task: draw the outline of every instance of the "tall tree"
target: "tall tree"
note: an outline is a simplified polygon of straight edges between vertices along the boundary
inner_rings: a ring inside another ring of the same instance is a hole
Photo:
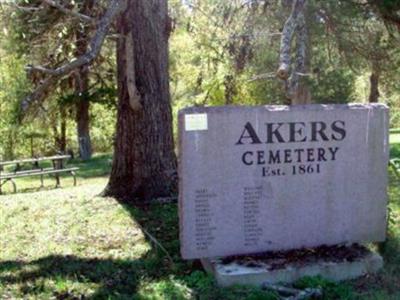
[[[120,36],[117,47],[118,82],[119,96],[116,137],[113,164],[110,179],[104,194],[126,199],[131,198],[149,199],[171,195],[176,189],[176,161],[173,144],[172,119],[169,90],[168,55],[168,40],[170,32],[170,21],[168,17],[167,0],[132,0],[117,20],[117,30]]]
[[[383,73],[386,75],[393,69],[393,54],[397,46],[396,41],[387,26],[384,25],[385,19],[379,19],[373,8],[368,5],[360,6],[360,3],[346,2],[340,3],[330,2],[320,4],[318,11],[318,16],[323,20],[327,27],[328,37],[336,42],[339,51],[345,59],[348,67],[355,72],[359,71],[370,72],[369,80],[370,86],[370,92],[367,101],[371,103],[379,101],[380,94],[379,90]]]
[[[92,148],[90,134],[90,119],[89,115],[90,103],[88,98],[89,82],[89,69],[87,65],[85,65],[78,68],[75,72],[74,77],[75,93],[77,97],[76,106],[76,114],[77,134],[80,157],[84,160],[90,159],[92,155]],[[76,49],[75,53],[76,57],[80,57],[86,53],[88,49],[90,28],[85,24],[81,24],[76,30]],[[80,13],[84,15],[90,15],[90,13],[94,7],[94,0],[85,0],[81,7]]]
[[[95,19],[91,16],[95,16],[98,10],[94,10],[94,0],[80,1],[61,1],[45,0],[41,1],[35,0],[17,1],[13,7],[13,13],[16,17],[12,19],[16,26],[15,31],[19,31],[20,40],[21,44],[30,44],[23,49],[24,54],[28,54],[31,60],[40,64],[53,67],[61,64],[73,57],[79,57],[86,53],[91,33],[95,27]],[[81,66],[68,75],[72,78],[71,85],[66,89],[62,89],[65,95],[72,89],[75,94],[75,116],[77,132],[77,142],[81,158],[85,160],[90,158],[92,153],[90,134],[90,125],[89,114],[90,104],[87,96],[89,92],[89,66]],[[31,70],[30,77],[34,83],[41,82],[44,74],[37,70]],[[42,99],[50,99],[53,93],[46,92],[41,95]],[[27,22],[34,18],[39,22]],[[56,88],[55,82],[51,82],[52,87]]]
[[[31,66],[30,70],[44,74],[44,78],[34,92],[24,99],[22,103],[22,108],[25,112],[36,102],[44,97],[54,84],[78,69],[90,65],[100,53],[101,48],[113,22],[117,16],[116,28],[118,35],[117,49],[118,83],[118,110],[114,157],[111,175],[104,194],[124,199],[131,199],[135,198],[146,199],[171,195],[176,189],[176,160],[174,149],[172,127],[172,117],[169,90],[168,55],[168,40],[171,29],[171,24],[168,14],[167,0],[134,0],[130,1],[112,0],[102,18],[94,23],[98,26],[84,54],[54,69],[41,66]],[[68,14],[76,16],[82,19],[93,19],[81,13],[62,7]]]

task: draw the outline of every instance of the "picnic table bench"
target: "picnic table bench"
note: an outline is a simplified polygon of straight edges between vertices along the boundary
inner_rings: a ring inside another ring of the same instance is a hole
[[[74,182],[74,186],[76,186],[76,175],[75,171],[80,169],[77,167],[70,167],[66,168],[64,162],[72,157],[69,155],[54,155],[56,156],[42,157],[34,158],[0,162],[0,195],[2,192],[2,186],[8,182],[11,182],[15,193],[17,192],[17,188],[14,179],[18,178],[34,176],[40,176],[41,185],[40,188],[44,187],[44,183],[43,179],[44,175],[55,175],[56,181],[56,187],[60,187],[60,173],[70,173],[73,177]],[[45,161],[52,161],[52,167],[44,168],[39,164]],[[11,171],[5,171],[5,166],[13,166],[14,164],[15,168]],[[22,169],[21,165],[29,165],[31,169]]]

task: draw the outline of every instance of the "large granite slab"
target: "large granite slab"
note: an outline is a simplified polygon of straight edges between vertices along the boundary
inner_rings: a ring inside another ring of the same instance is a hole
[[[183,258],[189,259],[261,252],[269,250],[283,250],[343,243],[384,241],[386,228],[388,141],[388,108],[379,104],[365,105],[328,105],[282,106],[186,108],[179,113],[179,162],[180,196],[179,203],[181,251]]]

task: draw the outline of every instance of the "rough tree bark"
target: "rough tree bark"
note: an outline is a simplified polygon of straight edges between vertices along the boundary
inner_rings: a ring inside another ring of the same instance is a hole
[[[277,75],[281,80],[286,80],[290,77],[291,55],[292,41],[297,27],[299,15],[300,15],[307,0],[293,0],[292,3],[287,1],[282,4],[292,6],[291,12],[289,16],[284,25],[282,33],[280,51],[280,56],[279,67],[277,71]]]
[[[370,88],[369,103],[378,103],[380,94],[379,89],[379,83],[380,75],[381,71],[378,62],[374,61],[373,63],[372,61],[372,71],[370,77]]]
[[[59,149],[62,153],[66,153],[66,148],[67,142],[66,138],[67,120],[66,112],[65,108],[61,108],[60,119],[61,117],[60,132],[60,138]]]
[[[58,130],[57,122],[55,120],[53,126],[53,131],[55,143],[55,149],[60,152],[62,153],[66,153],[66,133],[67,121],[66,110],[64,107],[60,107],[60,130]]]
[[[310,39],[307,25],[306,20],[305,12],[303,11],[299,18],[297,28],[296,50],[296,54],[294,70],[291,75],[289,79],[289,95],[291,95],[292,104],[306,104],[311,103],[311,93],[308,85],[307,78],[310,73]]]
[[[90,115],[89,117],[90,103],[86,96],[88,91],[89,81],[89,70],[87,64],[76,69],[74,76],[75,93],[77,97],[76,108],[76,116],[77,134],[80,157],[84,160],[90,159],[92,155],[92,148],[90,134]],[[78,28],[76,34],[76,47],[75,56],[79,57],[83,55],[87,52],[89,43],[89,36],[88,27],[83,25],[84,26]],[[94,5],[94,0],[83,1],[85,2],[79,12],[83,15],[89,15]]]
[[[169,90],[168,57],[168,41],[170,30],[170,25],[167,13],[167,0],[131,0],[117,20],[117,29],[120,35],[117,47],[118,80],[119,98],[117,121],[117,128],[112,169],[109,182],[104,192],[105,196],[113,196],[126,201],[139,201],[148,200],[159,197],[166,197],[176,192],[176,159],[173,146],[172,119]]]
[[[232,105],[233,103],[234,98],[237,94],[236,84],[235,79],[233,75],[226,75],[224,79],[225,93],[225,105]]]
[[[79,154],[82,160],[86,160],[90,159],[92,155],[92,150],[89,125],[90,127],[90,120],[89,116],[90,102],[85,99],[81,99],[76,105],[76,115],[77,131],[79,150]]]
[[[304,104],[311,103],[311,94],[307,82],[306,77],[309,76],[310,62],[310,42],[308,28],[306,19],[307,0],[293,0],[291,4],[290,1],[285,1],[286,5],[291,5],[292,7],[290,15],[285,23],[282,34],[281,43],[279,67],[277,71],[277,77],[284,81],[286,95],[292,104]],[[294,37],[296,37],[296,49],[295,62],[292,64],[292,42]]]

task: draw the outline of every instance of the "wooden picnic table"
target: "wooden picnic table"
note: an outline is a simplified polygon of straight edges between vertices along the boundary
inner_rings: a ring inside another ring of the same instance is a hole
[[[2,192],[2,187],[5,183],[10,182],[13,184],[14,192],[17,193],[17,188],[14,179],[18,178],[34,176],[40,176],[41,184],[40,188],[42,188],[44,185],[43,179],[44,175],[55,175],[56,181],[56,187],[60,187],[60,173],[69,173],[73,176],[74,182],[74,187],[76,184],[76,175],[75,171],[80,169],[76,167],[72,167],[66,168],[64,162],[72,157],[69,155],[54,155],[56,156],[41,157],[0,162],[0,195]],[[43,168],[40,164],[40,162],[51,161],[53,167],[47,168]],[[10,171],[5,171],[5,166],[14,166],[14,170]],[[30,169],[22,169],[21,165],[30,165]]]
[[[9,161],[5,161],[1,162],[0,160],[0,166],[14,165],[26,163],[32,163],[46,161],[50,160],[55,161],[57,161],[69,159],[72,157],[69,155],[54,155],[56,156],[42,157],[34,158],[24,159]]]

